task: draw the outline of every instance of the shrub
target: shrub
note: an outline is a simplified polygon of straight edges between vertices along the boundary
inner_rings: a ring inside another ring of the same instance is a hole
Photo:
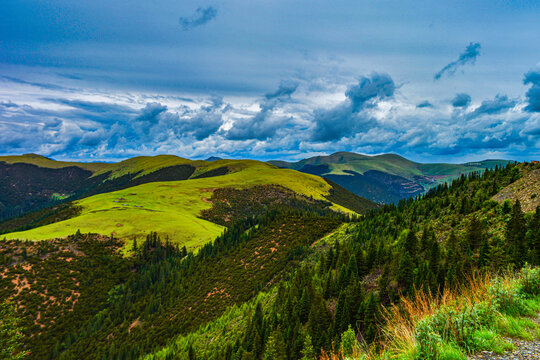
[[[498,311],[507,314],[516,316],[521,315],[526,315],[530,313],[530,311],[526,305],[523,297],[518,288],[502,281],[501,278],[496,278],[492,280],[488,289],[489,294],[493,297],[493,301]]]
[[[540,268],[532,268],[527,263],[523,268],[520,273],[520,279],[518,287],[520,293],[526,296],[536,296],[540,295]]]
[[[451,344],[464,348],[468,352],[473,351],[475,347],[474,342],[474,335],[478,330],[487,329],[494,319],[495,315],[494,309],[486,303],[481,303],[471,306],[461,303],[456,303],[452,306],[446,306],[441,308],[431,316],[420,321],[417,325],[415,336],[419,345],[420,358],[429,360],[434,359],[441,359],[441,352],[443,348],[446,349],[444,343]]]

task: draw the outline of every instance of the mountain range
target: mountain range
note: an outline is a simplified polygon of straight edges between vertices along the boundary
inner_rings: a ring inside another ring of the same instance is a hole
[[[0,201],[2,205],[0,252],[0,358],[20,359],[227,360],[366,359],[359,339],[372,348],[371,359],[464,359],[470,351],[491,350],[509,336],[528,338],[539,329],[520,317],[535,315],[540,307],[538,285],[540,281],[540,163],[512,163],[496,160],[464,164],[419,164],[394,155],[366,156],[344,152],[292,163],[218,159],[192,160],[171,156],[137,157],[114,163],[61,162],[33,154],[0,158]],[[341,187],[349,179],[363,179],[371,188],[394,196],[383,206]],[[503,280],[481,280],[512,268],[524,269]],[[459,343],[442,323],[462,331],[466,339]],[[451,301],[439,308],[438,292]],[[426,343],[422,326],[430,326]],[[306,173],[314,168],[324,176]],[[408,195],[421,195],[393,203]]]
[[[317,156],[304,159],[296,162],[274,161],[268,161],[272,164],[282,168],[292,169],[307,173],[321,176],[338,184],[358,195],[378,203],[394,203],[404,198],[417,196],[438,185],[446,182],[450,182],[457,177],[474,172],[481,172],[487,169],[504,166],[510,162],[506,160],[488,160],[459,164],[437,163],[422,163],[414,162],[395,154],[386,154],[371,156],[348,152],[337,152],[327,156]]]

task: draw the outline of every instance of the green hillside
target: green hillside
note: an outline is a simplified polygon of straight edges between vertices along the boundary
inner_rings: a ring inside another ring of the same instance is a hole
[[[3,234],[8,239],[24,239],[37,240],[64,237],[77,231],[111,234],[121,238],[144,237],[150,228],[174,242],[193,249],[213,239],[223,231],[224,227],[200,218],[201,211],[212,208],[211,197],[216,189],[231,188],[244,189],[259,185],[279,185],[309,199],[325,201],[337,198],[331,195],[331,185],[319,177],[286,169],[279,169],[270,164],[254,161],[238,161],[220,160],[209,163],[214,169],[227,164],[231,172],[225,175],[212,177],[205,177],[180,181],[154,182],[140,185],[121,190],[92,196],[73,202],[81,210],[75,217],[26,231]],[[334,210],[349,213],[354,212],[336,203],[329,203]],[[144,162],[137,162],[131,169],[143,169]],[[158,161],[156,167],[171,163]],[[374,206],[366,202],[366,206]],[[203,169],[208,171],[209,166]]]
[[[94,172],[97,172],[110,166],[110,163],[100,162],[70,162],[58,161],[36,154],[25,154],[23,155],[0,156],[0,162],[3,162],[7,164],[15,164],[19,163],[30,164],[45,168],[57,169],[69,167],[74,166],[87,170]]]
[[[523,316],[535,316],[540,309],[540,269],[527,267],[540,265],[540,208],[525,214],[517,200],[523,198],[524,182],[537,188],[539,166],[535,164],[512,164],[499,170],[470,175],[433,189],[419,199],[408,199],[352,219],[329,210],[326,196],[320,190],[331,185],[316,177],[261,164],[220,176],[179,181],[143,184],[125,191],[98,195],[79,201],[114,215],[104,203],[139,205],[110,196],[145,196],[144,207],[163,205],[162,212],[171,212],[173,199],[163,198],[180,192],[195,213],[197,204],[208,205],[198,216],[227,226],[222,235],[191,253],[154,233],[136,242],[127,257],[119,251],[125,242],[105,235],[85,233],[49,241],[0,241],[0,302],[14,305],[8,310],[0,309],[18,324],[21,336],[14,344],[28,353],[28,359],[141,359],[181,359],[222,360],[301,359],[307,352],[325,360],[323,350],[338,358],[366,359],[365,349],[371,349],[370,359],[466,359],[471,352],[511,349],[503,337],[530,340],[540,336],[538,326]],[[520,274],[504,273],[500,279],[493,274],[523,268]],[[278,176],[282,185],[268,184],[270,176]],[[247,183],[239,189],[226,186],[235,181]],[[409,316],[387,321],[387,313]],[[502,194],[510,203],[493,201]],[[362,348],[357,339],[367,341]],[[389,336],[378,337],[383,330]]]
[[[190,160],[171,155],[147,156],[136,157],[116,163],[93,163],[61,162],[52,160],[39,155],[29,154],[28,155],[0,157],[0,222],[63,203],[81,199],[93,195],[115,191],[151,182],[168,181],[176,181],[220,176],[240,171],[247,168],[259,166],[260,162],[249,160],[220,160],[214,161]]]
[[[319,156],[305,159],[292,163],[281,161],[269,161],[280,168],[288,168],[325,177],[344,187],[358,195],[379,203],[394,203],[403,198],[419,195],[442,183],[449,182],[461,175],[506,165],[509,161],[503,160],[491,160],[462,164],[428,163],[419,163],[411,161],[395,154],[386,154],[371,156],[347,152],[338,152],[328,156]]]

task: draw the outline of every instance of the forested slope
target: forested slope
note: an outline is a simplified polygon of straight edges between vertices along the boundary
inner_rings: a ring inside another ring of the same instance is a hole
[[[155,359],[289,359],[312,358],[325,350],[338,349],[345,336],[353,336],[374,344],[379,343],[383,307],[413,295],[416,289],[437,297],[445,290],[463,286],[468,276],[499,272],[509,267],[520,268],[526,263],[538,265],[540,260],[540,209],[524,214],[519,201],[513,199],[500,203],[492,200],[500,191],[538,169],[539,165],[523,163],[458,178],[450,185],[441,185],[420,198],[412,199],[371,211],[361,218],[354,218],[332,211],[323,199],[289,198],[286,191],[274,187],[267,203],[250,204],[258,192],[239,190],[215,191],[213,203],[203,215],[228,225],[228,230],[194,254],[152,234],[143,241],[132,244],[132,256],[123,257],[115,249],[117,241],[107,237],[78,234],[66,240],[34,243],[2,241],[2,299],[15,305],[14,316],[19,317],[24,338],[20,345],[32,359],[134,359],[144,356]],[[38,300],[44,288],[55,298],[44,302]],[[96,304],[84,300],[96,285]],[[72,320],[67,324],[59,318],[66,315]],[[42,280],[57,278],[46,285]],[[237,204],[226,202],[237,197]],[[99,273],[108,269],[111,275]]]

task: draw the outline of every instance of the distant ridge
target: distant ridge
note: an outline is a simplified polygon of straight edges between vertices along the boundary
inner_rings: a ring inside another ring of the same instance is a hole
[[[432,163],[420,163],[412,161],[396,154],[367,155],[350,152],[337,152],[330,155],[310,157],[296,162],[289,162],[278,160],[268,162],[276,166],[322,176],[342,186],[352,192],[360,196],[379,203],[395,203],[401,199],[422,194],[430,188],[442,183],[448,182],[461,175],[476,171],[480,171],[497,166],[504,166],[512,161],[494,159],[458,164]]]
[[[223,160],[222,158],[214,156],[211,156],[206,159],[204,160],[207,161],[214,161]]]

